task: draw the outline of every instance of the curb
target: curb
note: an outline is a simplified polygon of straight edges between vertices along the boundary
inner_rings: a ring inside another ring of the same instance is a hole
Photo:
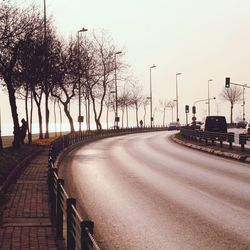
[[[189,142],[185,142],[175,137],[177,136],[175,134],[170,137],[172,141],[173,141],[181,145],[191,148],[208,153],[223,157],[247,163],[250,163],[250,156],[248,155],[240,155],[236,153],[228,152],[223,152],[217,149],[208,148],[203,146],[196,145]]]
[[[17,177],[20,172],[31,159],[38,153],[43,149],[39,148],[36,148],[32,153],[25,158],[19,163],[15,166],[9,174],[6,179],[0,187],[0,194],[2,194],[6,191],[9,186]]]

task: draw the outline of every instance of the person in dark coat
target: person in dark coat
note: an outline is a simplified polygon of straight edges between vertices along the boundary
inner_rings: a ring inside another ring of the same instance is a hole
[[[20,128],[20,136],[21,144],[24,144],[24,139],[25,139],[28,126],[28,125],[24,118],[20,121],[22,122],[22,126]]]
[[[143,125],[143,121],[141,120],[140,120],[140,125],[141,129]]]

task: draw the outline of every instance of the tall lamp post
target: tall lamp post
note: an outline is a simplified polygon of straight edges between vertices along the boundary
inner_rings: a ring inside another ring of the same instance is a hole
[[[78,118],[79,126],[79,132],[81,132],[81,124],[83,121],[83,117],[81,115],[81,84],[80,77],[81,79],[80,72],[80,53],[79,36],[80,32],[85,32],[89,30],[87,29],[83,28],[80,30],[78,30],[77,35],[77,50],[78,66],[78,83],[79,99],[79,114]]]
[[[117,85],[117,71],[116,73],[117,67],[117,61],[116,59],[117,55],[123,53],[120,51],[116,52],[115,53],[115,125],[116,127],[114,128],[118,129],[118,124],[119,120],[118,113],[118,100]]]
[[[182,74],[183,73],[177,73],[176,76],[176,121],[179,122],[178,105],[178,76]]]
[[[214,81],[212,80],[214,79],[209,79],[208,82],[208,116],[210,116],[210,91],[209,86],[210,82]]]
[[[152,129],[153,116],[152,115],[152,75],[151,77],[152,73],[151,72],[152,68],[154,68],[157,66],[153,65],[151,66],[150,67],[150,125]]]

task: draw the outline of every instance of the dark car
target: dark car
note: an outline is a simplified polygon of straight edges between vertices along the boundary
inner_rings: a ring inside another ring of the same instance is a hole
[[[245,129],[247,125],[247,122],[245,121],[239,121],[236,126],[236,128],[241,128]]]
[[[179,130],[180,128],[180,123],[178,122],[171,122],[168,126],[168,130]]]
[[[204,131],[214,132],[219,133],[227,133],[227,127],[226,118],[223,116],[207,116],[205,122]]]

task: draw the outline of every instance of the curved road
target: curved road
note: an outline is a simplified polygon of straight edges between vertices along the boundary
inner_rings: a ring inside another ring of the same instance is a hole
[[[81,203],[89,217],[95,222],[95,231],[102,249],[213,249],[250,249],[250,167],[246,164],[221,158],[187,148],[173,143],[168,137],[173,133],[172,131],[138,134],[109,138],[92,143],[71,152],[67,157],[66,165],[68,182],[73,186],[77,201]]]

